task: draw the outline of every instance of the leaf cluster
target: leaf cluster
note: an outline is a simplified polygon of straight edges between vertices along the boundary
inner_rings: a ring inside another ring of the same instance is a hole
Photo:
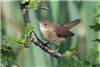
[[[73,52],[71,54],[67,52],[64,53],[65,56],[69,56],[67,55],[69,54],[70,54],[70,55],[70,57],[69,58],[63,57],[59,58],[58,60],[59,64],[55,67],[95,67],[93,66],[98,67],[100,66],[96,66],[94,65],[98,64],[97,60],[99,56],[99,51],[98,51],[94,49],[90,49],[89,51],[90,52],[86,54],[85,57],[86,60],[84,61],[79,58],[77,59],[76,60],[74,56],[73,58],[74,54],[74,52],[69,50],[69,52],[71,52]],[[73,47],[76,52],[78,49],[79,48],[75,49],[77,47]],[[71,48],[72,48],[72,47],[71,46]],[[73,54],[72,56],[72,54],[73,53]]]
[[[1,52],[2,56],[1,57],[1,61],[2,65],[6,66],[7,64],[8,66],[8,60],[7,62],[8,59],[11,60],[15,61],[16,59],[16,58],[15,54],[11,51],[10,46],[9,48],[5,47],[7,48],[1,48]]]
[[[38,5],[40,5],[38,3],[34,1],[30,1],[30,4],[28,5],[28,9],[31,9],[36,10]]]
[[[19,3],[26,4],[24,3],[29,2],[29,0],[22,0],[24,1],[19,1]]]
[[[93,30],[97,32],[100,31],[100,23],[96,23],[95,25],[90,25],[90,27],[89,25],[90,29],[95,29]],[[100,43],[100,39],[96,39],[92,41],[92,42],[96,41]]]
[[[73,47],[73,46],[68,50],[70,51],[66,51],[63,55],[68,56],[66,57],[74,56],[77,52],[78,54],[78,47]]]
[[[21,48],[22,47],[23,49],[24,45],[23,47],[23,42],[16,39],[12,38],[9,36],[4,36],[4,41],[3,39],[2,44],[7,45],[5,46],[9,47],[13,48],[11,47],[17,48]]]
[[[100,30],[100,23],[96,23],[95,25],[90,25],[90,27],[89,25],[90,29],[94,29],[94,31],[99,32]],[[96,41],[100,43],[100,39],[96,39],[92,41],[92,42]],[[100,14],[99,14],[97,15],[96,16],[96,17],[100,17]],[[100,8],[100,5],[97,6]]]
[[[90,29],[95,29],[93,30],[97,32],[100,31],[100,23],[96,23],[95,25],[90,25],[90,27],[89,25]]]
[[[34,0],[30,1],[29,0],[25,0],[17,2],[23,4],[28,5],[28,9],[35,10],[36,10],[38,5],[40,5]]]
[[[24,33],[22,34],[22,38],[23,38],[30,35],[30,34],[33,30],[35,26],[31,24],[30,24],[26,27],[24,27]]]
[[[11,36],[6,36],[2,34],[3,40],[1,42],[1,52],[2,56],[1,57],[1,61],[2,65],[5,65],[3,66],[8,65],[8,63],[7,59],[12,60],[12,61],[16,60],[16,57],[12,50],[12,48],[20,49],[18,48],[23,49],[24,48],[24,44],[25,42],[29,42],[30,38],[29,36],[32,31],[33,31],[34,27],[34,25],[30,24],[28,26],[24,28],[24,33],[22,34],[22,38],[19,40],[9,37]],[[1,29],[5,27],[7,25],[3,23],[3,20],[1,23]]]

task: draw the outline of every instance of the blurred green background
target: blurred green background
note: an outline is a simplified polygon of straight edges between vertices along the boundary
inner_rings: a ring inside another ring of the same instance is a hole
[[[84,55],[88,52],[90,48],[92,48],[96,49],[100,51],[100,44],[97,42],[93,42],[91,41],[97,38],[99,38],[100,40],[100,32],[98,32],[98,33],[91,29],[89,29],[89,25],[92,25],[96,23],[96,22],[100,23],[100,18],[94,17],[94,15],[100,14],[100,8],[98,8],[98,5],[100,5],[100,1],[41,1],[41,6],[45,6],[49,8],[49,10],[43,10],[39,9],[35,10],[28,10],[29,15],[31,23],[35,25],[35,29],[34,30],[39,38],[44,42],[47,42],[45,41],[44,41],[40,33],[39,26],[37,22],[35,21],[36,19],[41,21],[44,20],[48,20],[55,23],[63,24],[67,24],[67,23],[76,19],[82,19],[82,23],[81,23],[75,27],[74,27],[72,31],[75,33],[75,36],[67,38],[65,44],[64,42],[60,49],[59,52],[62,53],[62,54],[72,46],[77,46],[79,49],[80,54],[78,55],[82,58],[84,58]],[[57,65],[58,63],[57,58],[52,57],[52,56],[45,52],[37,46],[34,45],[34,43],[31,43],[30,46],[30,48],[18,49],[13,49],[13,51],[16,55],[17,56],[17,60],[14,62],[22,67],[53,67]],[[25,26],[24,22],[22,14],[21,15],[20,4],[16,5],[17,1],[2,1],[1,4],[1,20],[6,20],[3,22],[7,24],[7,25],[2,31],[2,33],[6,35],[10,35],[13,38],[20,39],[22,32],[23,34],[24,24]],[[52,49],[56,50],[58,46],[53,45],[49,45]],[[16,67],[16,65],[12,65],[10,64],[6,67]],[[100,61],[100,57],[99,60],[97,61]]]

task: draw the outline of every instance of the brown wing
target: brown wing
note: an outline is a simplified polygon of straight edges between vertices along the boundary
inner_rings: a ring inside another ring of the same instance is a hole
[[[71,22],[67,23],[69,24],[63,25],[65,26],[70,30],[71,29],[75,26],[81,22],[81,21],[82,20],[78,19],[76,20],[75,20]]]
[[[57,24],[55,27],[55,31],[58,37],[64,37],[65,38],[70,36],[74,36],[74,32],[73,34],[71,31],[70,32],[68,28],[63,25],[61,25]]]

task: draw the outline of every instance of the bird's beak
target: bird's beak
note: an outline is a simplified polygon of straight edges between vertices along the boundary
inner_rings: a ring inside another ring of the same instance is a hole
[[[39,24],[41,22],[37,20],[36,20]]]

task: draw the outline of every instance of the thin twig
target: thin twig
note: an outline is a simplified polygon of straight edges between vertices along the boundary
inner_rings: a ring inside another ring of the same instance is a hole
[[[39,7],[41,6],[37,7],[40,9],[49,10],[49,8],[45,6],[43,7]]]

